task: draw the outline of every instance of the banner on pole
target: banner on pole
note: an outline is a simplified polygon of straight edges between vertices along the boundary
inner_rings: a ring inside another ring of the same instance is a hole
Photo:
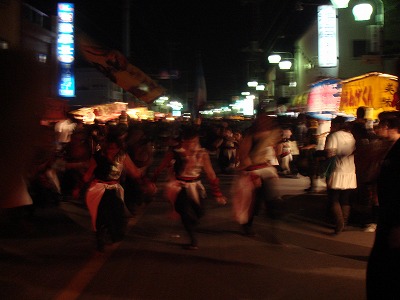
[[[86,60],[92,64],[101,72],[116,84],[142,101],[148,103],[152,102],[164,94],[164,89],[155,82],[141,70],[130,63],[127,59],[121,52],[103,47],[98,45],[86,37],[82,35],[78,37],[78,46],[80,51]]]
[[[207,100],[207,92],[205,79],[201,60],[200,56],[199,55],[198,63],[196,69],[196,76],[195,89],[193,103],[193,115],[196,119],[199,115],[199,111],[203,109],[206,104]]]

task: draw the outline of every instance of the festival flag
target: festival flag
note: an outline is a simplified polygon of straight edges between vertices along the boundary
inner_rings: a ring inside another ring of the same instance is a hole
[[[199,115],[199,111],[203,109],[207,101],[207,94],[206,85],[202,64],[200,55],[198,61],[198,62],[196,70],[196,80],[195,91],[193,101],[193,117],[198,119]]]
[[[164,94],[164,89],[151,79],[151,78],[138,68],[131,64],[123,54],[116,50],[109,49],[98,45],[90,39],[83,35],[79,35],[77,40],[78,48],[86,60],[96,67],[101,72],[112,81],[126,91],[132,94],[138,99],[147,103],[151,103],[162,95]]]

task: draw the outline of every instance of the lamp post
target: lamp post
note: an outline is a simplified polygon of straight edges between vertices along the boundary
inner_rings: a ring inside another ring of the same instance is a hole
[[[292,61],[294,61],[294,57],[292,53],[288,52],[272,52],[268,57],[268,62],[272,64],[278,64],[280,70],[289,70],[291,69],[293,64]]]
[[[296,75],[296,68],[294,55],[290,52],[272,52],[268,57],[268,62],[279,66],[275,69],[277,74],[273,83],[274,89],[276,89],[276,94],[274,91],[274,96],[278,96],[277,100],[276,98],[277,104],[279,99],[288,99],[295,95],[297,90]],[[280,72],[277,72],[279,68]]]
[[[290,52],[272,52],[268,57],[268,62],[271,64],[278,64],[280,70],[291,70],[293,65],[294,65],[295,60],[294,55]]]
[[[353,9],[353,13],[356,20],[357,21],[369,20],[373,10],[371,4],[367,3],[360,3],[356,5],[355,5]],[[376,6],[376,10],[375,21],[377,25],[384,25],[384,4],[382,0],[372,0],[375,2]],[[331,0],[332,5],[336,8],[347,8],[350,0]],[[369,17],[364,17],[367,16]]]
[[[371,25],[367,27],[368,33],[371,38],[370,47],[370,52],[382,54],[383,35],[384,19],[384,5],[382,0],[373,0],[375,4],[376,13],[375,14],[375,25]],[[366,2],[367,3],[359,3],[354,6],[352,10],[354,17],[356,21],[363,21],[370,20],[371,15],[374,9],[371,4]],[[346,8],[347,6],[341,6],[339,2],[341,2],[344,0],[330,0],[334,7],[339,8]]]

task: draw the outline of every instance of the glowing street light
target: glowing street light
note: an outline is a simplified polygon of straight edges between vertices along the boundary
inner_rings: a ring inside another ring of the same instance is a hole
[[[268,59],[269,63],[273,64],[278,63],[281,61],[281,56],[278,54],[272,54],[268,56]]]
[[[257,81],[250,81],[247,83],[248,87],[257,87],[258,83]]]
[[[378,52],[382,54],[383,31],[384,25],[384,4],[382,0],[374,0],[376,13],[375,14],[375,25],[371,25],[367,26],[368,31],[369,29],[369,34],[373,33],[371,34],[376,38],[371,39],[370,48],[371,46],[370,52]],[[355,5],[352,10],[354,17],[356,21],[363,21],[370,20],[372,14],[374,10],[373,6],[370,3],[359,1],[362,2]],[[331,0],[332,4],[335,6],[338,0]]]
[[[280,61],[279,64],[279,68],[282,70],[290,70],[292,66],[292,62],[289,60],[282,60],[284,61]]]
[[[266,87],[265,86],[264,84],[259,84],[256,86],[256,90],[260,91],[264,91]]]
[[[370,3],[364,2],[366,3],[360,3],[354,6],[352,11],[356,21],[360,21],[369,20],[371,15],[373,11],[373,7]],[[374,1],[376,5],[376,13],[375,20],[377,25],[384,25],[384,5],[382,0],[374,0]],[[332,5],[336,8],[347,8],[349,0],[331,0]]]
[[[273,52],[272,54],[268,56],[268,62],[272,64],[278,64],[280,69],[283,70],[287,70],[291,69],[292,65],[292,60],[294,60],[294,57],[292,53],[288,52]]]
[[[361,21],[370,20],[373,11],[373,7],[368,3],[362,3],[353,7],[352,11],[355,19],[357,21]]]
[[[331,0],[332,5],[336,8],[347,8],[348,6],[348,4],[350,0]]]

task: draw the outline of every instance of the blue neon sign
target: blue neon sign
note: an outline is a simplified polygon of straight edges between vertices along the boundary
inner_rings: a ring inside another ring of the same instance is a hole
[[[63,97],[75,97],[75,78],[73,65],[75,57],[74,40],[74,3],[58,3],[57,11],[58,19],[58,27],[57,50],[57,57],[59,65],[59,71],[58,94]]]

